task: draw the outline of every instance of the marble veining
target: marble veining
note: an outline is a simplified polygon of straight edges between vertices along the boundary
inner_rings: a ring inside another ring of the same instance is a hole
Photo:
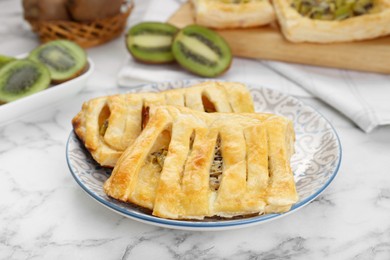
[[[121,37],[120,38],[103,46],[89,49],[88,53],[96,65],[96,70],[84,91],[59,103],[38,111],[32,111],[14,122],[0,126],[0,259],[263,259],[325,259],[386,260],[390,258],[390,127],[381,127],[369,134],[365,134],[340,113],[315,98],[300,97],[301,100],[315,108],[331,121],[339,135],[343,146],[343,160],[337,177],[322,195],[301,210],[277,220],[242,229],[213,232],[196,232],[173,230],[151,226],[128,219],[103,207],[83,192],[70,175],[65,158],[65,145],[71,129],[70,121],[80,108],[83,101],[94,97],[123,91],[116,87],[116,75],[128,56]],[[25,52],[37,45],[37,40],[22,21],[20,1],[2,0],[0,7],[0,53],[14,55]],[[147,7],[147,1],[136,1],[139,7],[130,23],[134,22]]]

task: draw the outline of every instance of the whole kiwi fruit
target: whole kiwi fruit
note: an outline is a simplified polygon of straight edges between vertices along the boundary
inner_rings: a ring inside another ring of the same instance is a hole
[[[71,16],[75,21],[84,22],[88,22],[113,16],[120,13],[120,10],[124,0],[68,0],[67,6]]]
[[[38,20],[42,21],[55,20],[71,20],[70,16],[67,9],[67,4],[68,0],[23,0],[22,4],[24,11],[24,18],[28,20]]]

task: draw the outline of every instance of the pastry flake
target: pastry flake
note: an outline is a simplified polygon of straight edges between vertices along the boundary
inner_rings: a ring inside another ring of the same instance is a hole
[[[282,32],[287,39],[292,42],[306,42],[325,43],[355,41],[380,37],[390,34],[390,0],[373,0],[367,1],[363,0],[339,1],[329,0],[325,1],[307,0],[303,1],[297,0],[274,0],[273,3],[275,10]],[[336,3],[344,3],[344,6],[338,8]],[[310,2],[313,2],[314,8],[309,7]]]
[[[268,0],[236,0],[238,1],[230,0],[192,0],[195,10],[195,20],[197,24],[218,29],[239,28],[252,27],[269,24],[275,20],[275,14],[272,6]]]
[[[284,117],[268,114],[244,113],[207,113],[195,111],[183,107],[163,106],[151,107],[149,123],[132,145],[122,154],[110,177],[104,184],[104,189],[108,196],[126,202],[132,203],[150,209],[155,216],[172,219],[202,219],[215,216],[229,218],[242,215],[271,213],[288,211],[298,198],[293,176],[290,166],[290,159],[294,151],[293,146],[295,137],[292,122]]]
[[[74,131],[94,158],[101,166],[114,167],[119,157],[125,149],[135,141],[147,123],[148,119],[148,108],[153,105],[166,105],[185,106],[194,110],[210,112],[254,112],[254,105],[250,94],[245,85],[239,83],[229,82],[206,82],[187,88],[169,90],[157,93],[133,93],[109,96],[96,98],[84,103],[81,110],[72,120]]]

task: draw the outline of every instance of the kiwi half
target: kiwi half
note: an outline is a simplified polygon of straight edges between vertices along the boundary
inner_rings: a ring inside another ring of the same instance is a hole
[[[147,63],[152,63],[156,64],[163,63],[168,63],[174,61],[174,57],[171,51],[171,47],[174,35],[177,33],[178,29],[174,26],[166,23],[154,22],[144,22],[134,26],[130,28],[126,36],[126,46],[130,53],[136,60],[141,61]]]
[[[64,40],[55,40],[42,45],[35,49],[31,52],[28,58],[34,61],[40,62],[46,66],[50,70],[51,79],[53,83],[60,83],[66,81],[75,77],[81,74],[87,65],[87,59],[85,51],[81,47],[75,43],[70,41]]]
[[[49,86],[50,82],[50,74],[47,68],[43,65],[39,63],[32,61],[24,59],[25,60],[16,60],[9,62],[0,69],[0,103],[7,103],[32,94],[45,89]]]
[[[172,53],[179,64],[191,72],[200,76],[207,77],[215,77],[221,74],[227,70],[231,64],[232,58],[231,50],[225,40],[215,32],[202,26],[194,25],[189,25],[181,30],[174,39],[172,46]]]

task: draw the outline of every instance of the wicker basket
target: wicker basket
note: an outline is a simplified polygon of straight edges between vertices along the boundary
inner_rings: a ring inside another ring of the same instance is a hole
[[[96,46],[107,42],[119,36],[126,26],[128,16],[129,16],[133,8],[133,1],[129,1],[126,5],[126,11],[114,16],[89,22],[59,21],[44,21],[28,20],[34,32],[38,34],[38,35],[42,43],[58,39],[65,39],[73,41],[85,48]]]

